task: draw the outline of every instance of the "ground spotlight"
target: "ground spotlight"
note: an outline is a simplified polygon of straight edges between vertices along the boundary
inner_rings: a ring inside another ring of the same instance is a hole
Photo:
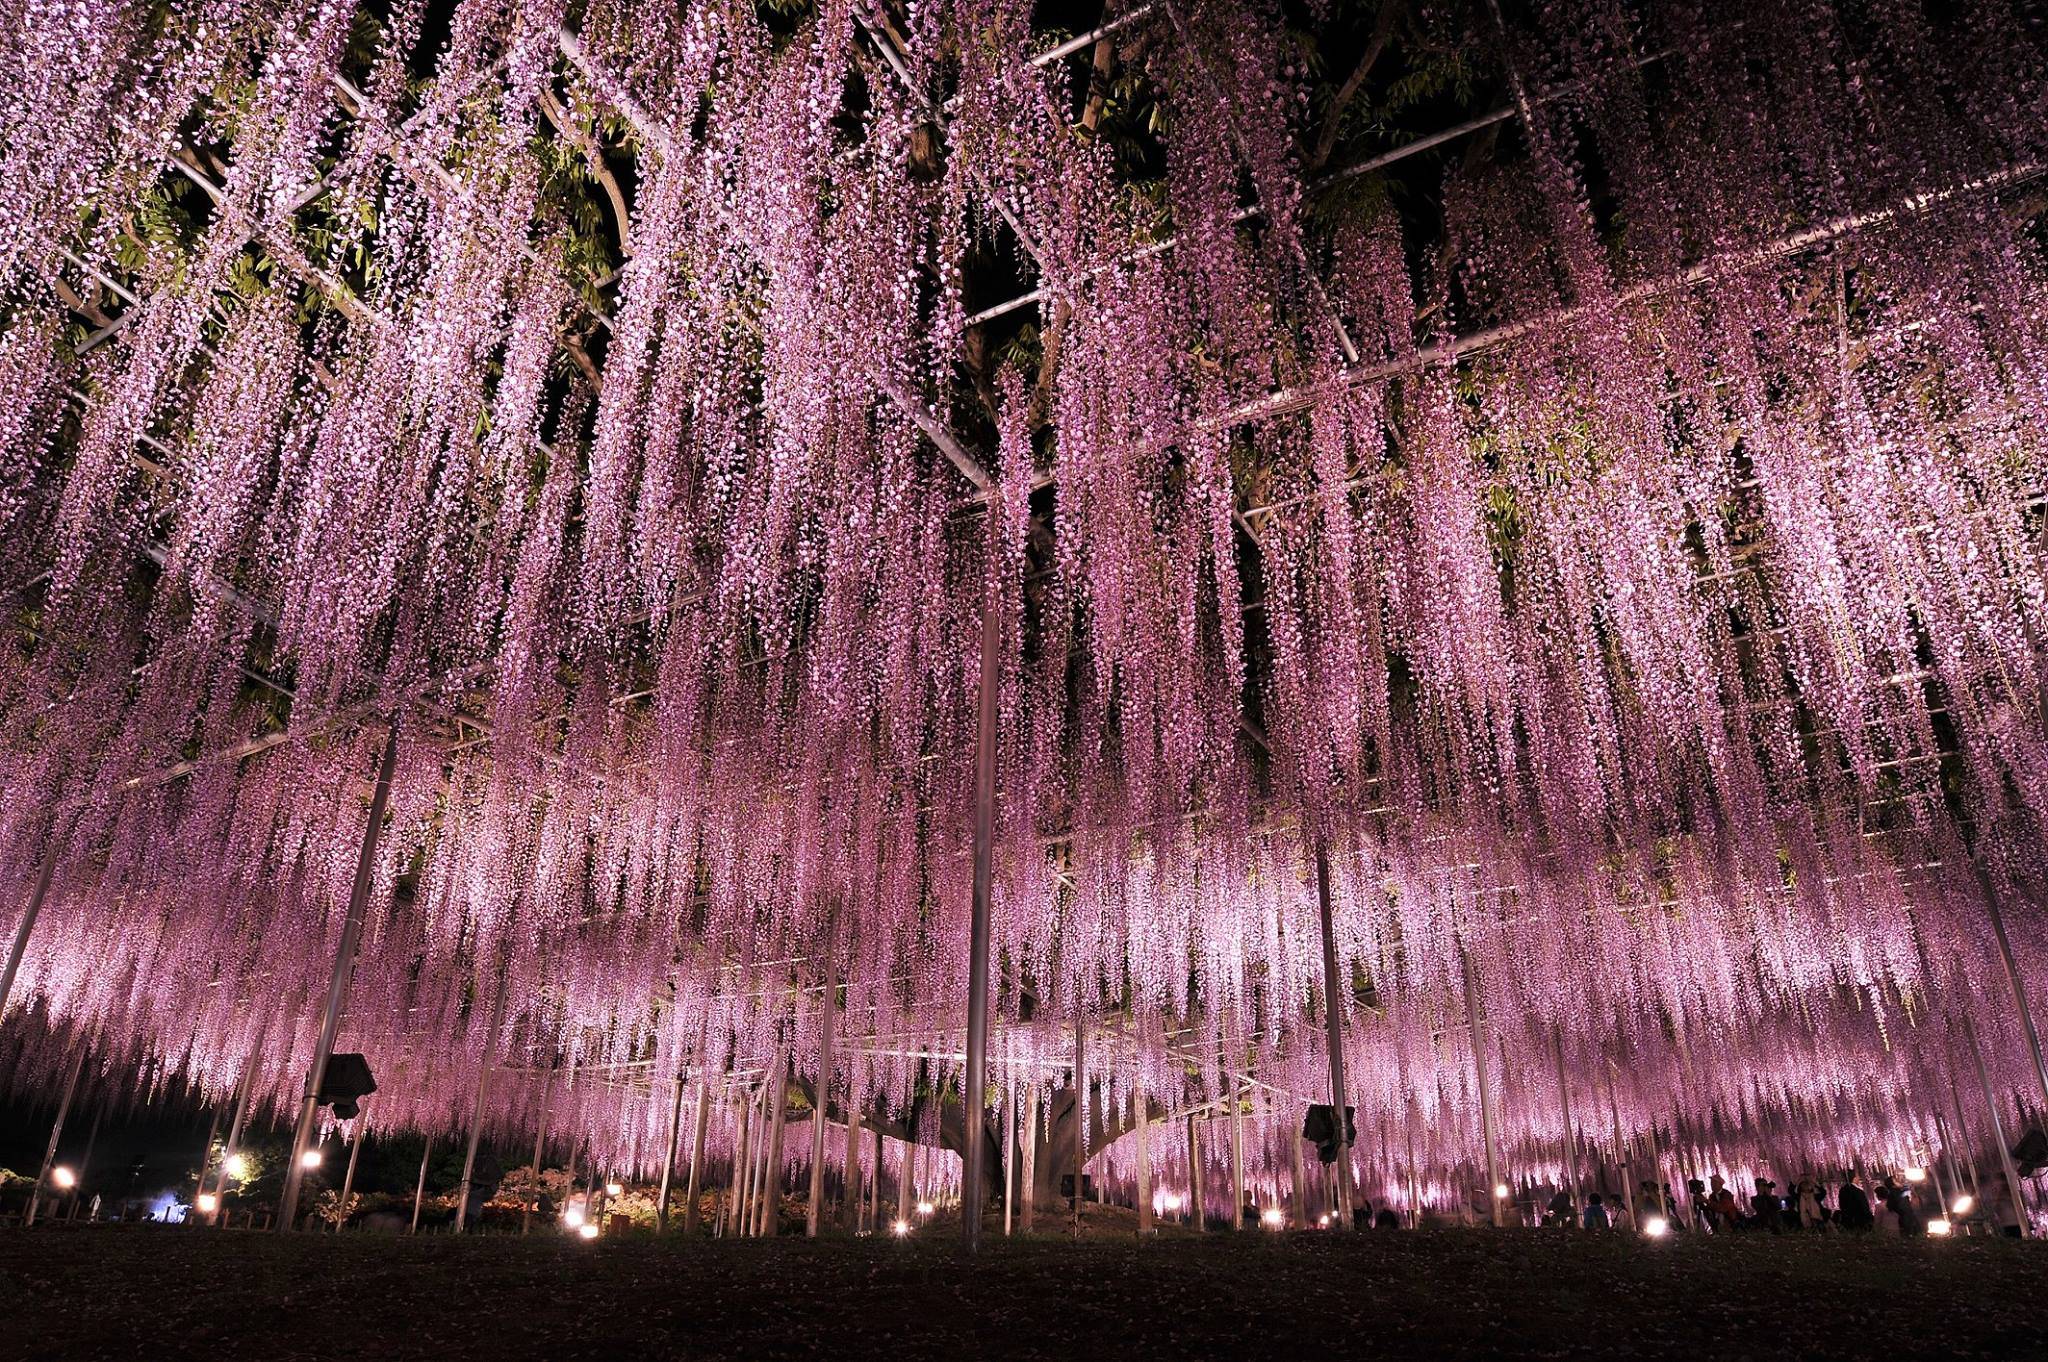
[[[1931,1236],[1942,1237],[1951,1235],[1953,1231],[1952,1223],[1946,1218],[1936,1218],[1928,1221],[1927,1230]]]
[[[222,1165],[223,1172],[229,1177],[240,1180],[246,1177],[249,1171],[249,1162],[245,1155],[238,1153],[229,1156]]]
[[[928,1217],[934,1213],[935,1208],[932,1202],[921,1199],[916,1205],[916,1213],[920,1216]]]
[[[1495,1184],[1494,1191],[1494,1196],[1500,1199],[1504,1199],[1510,1196],[1511,1190],[1507,1183],[1501,1182]]]
[[[1909,1183],[1916,1184],[1926,1181],[1927,1173],[1924,1167],[1912,1166],[1904,1169],[1904,1178]]]
[[[594,1240],[599,1237],[599,1226],[589,1223],[584,1223],[576,1230],[580,1237],[586,1240]]]
[[[210,1215],[216,1212],[219,1207],[219,1197],[213,1193],[201,1193],[196,1197],[195,1204],[196,1209],[203,1214]]]
[[[1323,1213],[1318,1220],[1319,1226],[1326,1228],[1331,1224],[1332,1218],[1329,1213]]]
[[[75,1187],[77,1180],[75,1172],[68,1166],[59,1165],[53,1168],[51,1176],[53,1184],[60,1190],[69,1190]]]
[[[1953,1214],[1960,1216],[1969,1214],[1974,1207],[1975,1201],[1974,1197],[1968,1194],[1962,1194],[1957,1197],[1951,1208]]]
[[[1161,1204],[1164,1210],[1170,1213],[1179,1211],[1181,1200],[1178,1195],[1170,1192],[1162,1195]]]
[[[905,1237],[909,1235],[912,1228],[909,1221],[898,1217],[892,1223],[892,1232],[899,1237]]]
[[[1646,1236],[1652,1238],[1661,1238],[1666,1236],[1670,1233],[1671,1227],[1669,1221],[1661,1216],[1651,1216],[1644,1221],[1643,1231]]]
[[[1276,1207],[1269,1207],[1262,1212],[1260,1218],[1263,1225],[1270,1229],[1278,1229],[1283,1227],[1285,1223],[1285,1214]]]
[[[607,1196],[614,1197],[620,1197],[623,1193],[623,1184],[616,1182],[607,1182],[605,1185],[605,1192]]]
[[[573,1230],[583,1227],[586,1221],[586,1214],[582,1207],[576,1206],[569,1206],[563,1213],[563,1223]]]

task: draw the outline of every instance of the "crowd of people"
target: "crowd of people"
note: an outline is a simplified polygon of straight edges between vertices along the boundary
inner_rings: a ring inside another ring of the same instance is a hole
[[[1756,1177],[1753,1191],[1743,1197],[1719,1174],[1687,1180],[1682,1197],[1670,1185],[1645,1178],[1636,1189],[1635,1204],[1642,1224],[1657,1216],[1667,1230],[1718,1234],[1817,1232],[1875,1233],[1914,1237],[1972,1227],[2019,1238],[2021,1218],[2001,1186],[1986,1185],[1983,1197],[1961,1192],[1948,1207],[1942,1205],[1939,1193],[1923,1181],[1885,1173],[1867,1188],[1860,1174],[1851,1173],[1832,1189],[1820,1178],[1798,1180],[1782,1191],[1773,1179]],[[1589,1229],[1608,1229],[1615,1221],[1603,1195],[1592,1194],[1581,1209],[1569,1191],[1557,1191],[1542,1218],[1546,1225],[1579,1225]]]

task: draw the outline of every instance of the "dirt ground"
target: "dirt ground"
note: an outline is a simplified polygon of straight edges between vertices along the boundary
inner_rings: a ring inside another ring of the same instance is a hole
[[[971,1259],[946,1235],[810,1242],[471,1237],[290,1236],[145,1226],[0,1230],[0,1357],[47,1359],[282,1359],[689,1358],[977,1359],[1404,1358],[2048,1358],[2048,1245],[1974,1239],[1945,1241],[1772,1237],[1647,1242],[1630,1236],[1537,1231],[1383,1231],[1347,1235],[1215,1234],[1156,1240],[995,1239]]]

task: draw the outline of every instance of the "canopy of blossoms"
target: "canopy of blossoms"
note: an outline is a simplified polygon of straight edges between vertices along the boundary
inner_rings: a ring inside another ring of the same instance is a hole
[[[715,1093],[710,1149],[730,1147],[743,1094],[766,1082],[929,1144],[960,1123],[983,621],[995,621],[991,1124],[1028,1108],[1044,1176],[1082,1042],[1096,1170],[1124,1176],[1136,1117],[1230,1112],[1172,1155],[1214,1161],[1248,1121],[1252,1177],[1288,1181],[1303,1102],[1329,1100],[1330,1009],[1360,1130],[1354,1170],[1396,1198],[1450,1195],[1490,1162],[1533,1178],[1586,1148],[1833,1162],[1984,1144],[1994,1109],[2042,1102],[2023,991],[2048,979],[2047,403],[2048,25],[2026,0],[1966,0],[1936,17],[1898,0],[1388,0],[910,0],[0,0],[0,931],[37,904],[0,1025],[0,1075],[19,1092],[57,1086],[76,1053],[140,1095],[173,1083],[290,1116],[312,1058],[367,826],[380,833],[337,1044],[376,1066],[370,1130],[464,1125],[645,1168],[661,1157],[677,1082]],[[1320,860],[1338,964],[1324,972]]]

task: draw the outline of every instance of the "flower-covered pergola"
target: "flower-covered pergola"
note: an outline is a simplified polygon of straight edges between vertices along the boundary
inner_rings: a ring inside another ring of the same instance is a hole
[[[449,0],[261,6],[242,0],[5,0],[0,41],[0,924],[10,928],[0,1058],[17,1089],[55,1088],[79,1064],[290,1117],[330,1045],[370,1055],[381,1084],[361,1123],[535,1138],[644,1171],[699,1131],[692,1166],[778,1159],[790,1100],[823,1113],[794,1169],[902,1163],[917,1142],[963,1151],[971,1186],[1022,1175],[1046,1199],[1074,1164],[1143,1187],[1192,1163],[1262,1198],[1301,1193],[1300,1108],[1342,1090],[1360,1130],[1342,1175],[1399,1204],[1463,1202],[1466,1187],[1634,1161],[1638,1171],[1974,1154],[2048,1094],[2026,992],[2048,966],[2048,575],[2043,566],[2048,376],[2048,25],[2023,1],[1714,5],[1698,0],[933,0]],[[989,986],[969,987],[979,921]]]

